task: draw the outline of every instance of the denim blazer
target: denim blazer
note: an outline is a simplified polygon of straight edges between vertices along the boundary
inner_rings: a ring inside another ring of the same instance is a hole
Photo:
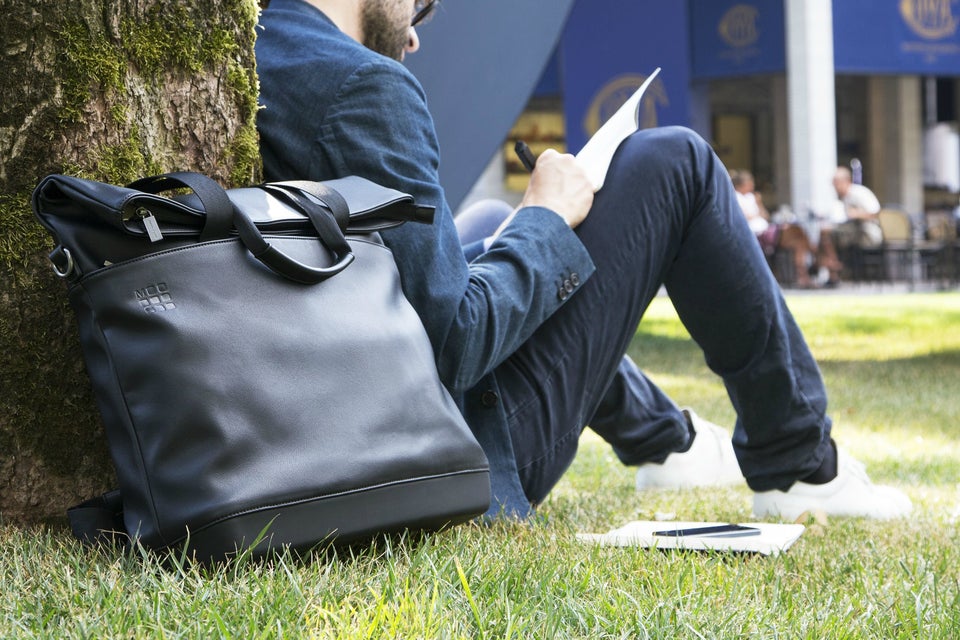
[[[492,515],[529,516],[531,509],[520,485],[504,408],[495,371],[566,299],[557,292],[573,272],[584,282],[594,271],[593,261],[579,239],[555,212],[537,207],[522,208],[500,237],[483,253],[467,263],[439,179],[439,148],[423,90],[412,74],[400,63],[370,51],[340,31],[323,13],[301,0],[273,0],[261,16],[256,49],[262,105],[257,117],[265,175],[268,180],[304,179],[321,180],[356,174],[412,195],[420,203],[437,207],[433,226],[409,223],[381,234],[397,261],[404,293],[420,316],[433,347],[440,378],[452,395],[491,462]]]

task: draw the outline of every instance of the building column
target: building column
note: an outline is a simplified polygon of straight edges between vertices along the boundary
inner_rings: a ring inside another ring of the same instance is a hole
[[[791,184],[791,199],[794,210],[802,215],[808,210],[826,212],[837,198],[831,183],[837,163],[836,136],[836,105],[834,80],[832,6],[831,0],[786,0],[787,82],[789,116]]]
[[[868,79],[868,156],[865,160],[870,163],[864,169],[864,181],[876,194],[883,205],[896,205],[912,215],[923,213],[923,164],[915,160],[923,157],[923,121],[920,86],[920,78],[916,76],[873,76]]]
[[[788,114],[789,110],[787,94],[787,80],[785,74],[779,74],[772,78],[770,92],[772,108],[773,130],[773,153],[774,185],[776,202],[784,203],[792,201],[790,162],[790,124]]]

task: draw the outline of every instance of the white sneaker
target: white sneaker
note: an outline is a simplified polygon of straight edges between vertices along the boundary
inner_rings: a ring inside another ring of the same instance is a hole
[[[662,463],[650,463],[639,466],[636,476],[636,490],[655,488],[676,489],[709,486],[723,486],[743,482],[743,477],[736,459],[729,434],[726,430],[697,416],[692,410],[684,409],[683,412],[696,434],[691,446],[687,451],[671,453]]]
[[[822,512],[829,516],[856,516],[884,520],[907,516],[912,510],[912,503],[904,493],[892,487],[873,484],[867,475],[863,464],[838,449],[838,473],[835,479],[825,484],[819,485],[797,482],[787,491],[776,490],[754,493],[753,512],[755,517],[777,516],[786,521],[795,521],[805,512]]]

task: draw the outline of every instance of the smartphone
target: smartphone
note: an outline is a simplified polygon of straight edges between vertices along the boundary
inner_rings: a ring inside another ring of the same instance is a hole
[[[652,535],[667,537],[746,537],[760,534],[759,528],[746,526],[737,524],[724,524],[722,525],[711,525],[681,529],[655,531]]]

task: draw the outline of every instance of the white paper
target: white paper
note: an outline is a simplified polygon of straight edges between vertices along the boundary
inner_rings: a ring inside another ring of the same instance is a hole
[[[788,549],[802,534],[805,528],[802,524],[742,523],[742,525],[759,529],[759,534],[741,537],[704,536],[657,536],[653,532],[728,524],[716,522],[647,521],[634,521],[604,534],[578,534],[578,540],[604,545],[622,547],[633,546],[664,549],[706,550],[747,552],[768,555],[776,555]]]
[[[590,139],[576,156],[577,162],[587,173],[594,187],[594,191],[598,191],[603,185],[612,157],[622,141],[629,135],[638,129],[638,107],[645,91],[660,71],[659,67],[652,72],[638,89]]]

